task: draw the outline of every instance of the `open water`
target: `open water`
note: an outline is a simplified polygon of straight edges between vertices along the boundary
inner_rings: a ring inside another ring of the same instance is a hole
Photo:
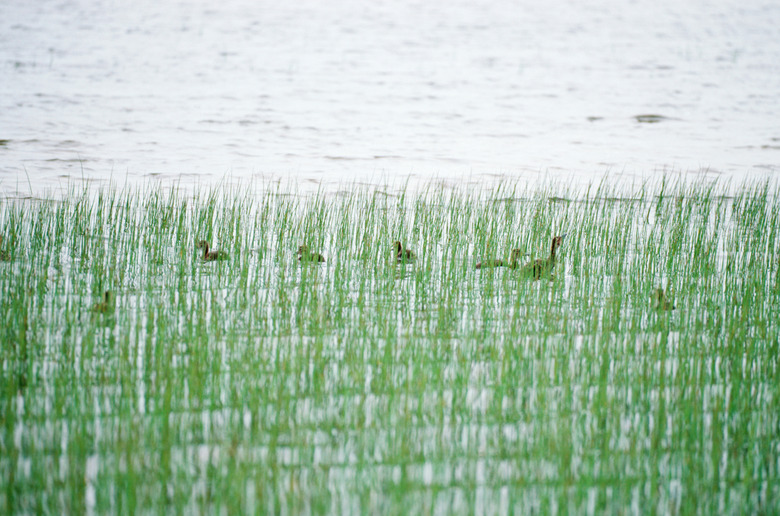
[[[35,195],[85,180],[99,185],[149,182],[206,185],[227,181],[267,184],[272,181],[326,190],[343,184],[441,182],[454,185],[488,184],[497,180],[536,181],[554,179],[582,186],[608,176],[638,183],[662,172],[702,175],[733,181],[777,176],[780,166],[780,3],[766,0],[584,2],[571,0],[533,1],[276,1],[254,0],[190,1],[3,0],[0,4],[0,193],[6,196]]]

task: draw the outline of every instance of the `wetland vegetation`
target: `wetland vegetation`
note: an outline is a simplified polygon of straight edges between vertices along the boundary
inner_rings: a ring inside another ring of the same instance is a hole
[[[727,189],[718,185],[663,181],[620,196],[604,185],[579,194],[555,187],[530,190],[507,184],[486,195],[436,189],[393,195],[363,188],[341,196],[221,189],[186,194],[161,190],[74,192],[57,201],[1,201],[0,286],[0,513],[435,513],[549,513],[768,514],[780,512],[780,274],[780,204],[777,188],[765,183]],[[566,234],[549,275],[536,281],[512,267],[476,269],[477,262],[511,254],[545,257],[558,234]],[[203,240],[226,252],[209,261]],[[311,250],[328,258],[298,261]]]

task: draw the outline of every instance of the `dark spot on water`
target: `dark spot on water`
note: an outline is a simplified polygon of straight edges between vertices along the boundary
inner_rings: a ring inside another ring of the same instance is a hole
[[[0,147],[5,146],[7,146],[10,141],[11,140],[5,139],[0,139]]]
[[[603,117],[597,116],[589,116],[585,119],[587,119],[587,121],[592,122],[603,120]]]
[[[661,115],[653,114],[643,114],[641,115],[637,115],[634,117],[638,123],[644,123],[660,123],[658,122],[669,120],[667,117]]]

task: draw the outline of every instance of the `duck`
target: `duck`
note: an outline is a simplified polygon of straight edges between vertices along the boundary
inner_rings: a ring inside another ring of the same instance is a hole
[[[297,253],[299,262],[312,262],[321,263],[326,261],[325,257],[318,253],[310,252],[307,245],[303,244],[304,245],[299,246]]]
[[[13,260],[10,252],[0,249],[0,261],[5,262],[10,262]],[[2,246],[3,237],[0,234],[0,246]]]
[[[202,240],[198,242],[197,247],[199,249],[203,249],[203,253],[202,257],[203,261],[209,261],[226,260],[230,257],[227,252],[220,250],[215,251],[213,250],[209,251],[209,244],[206,240]]]
[[[114,307],[113,296],[110,290],[106,290],[102,297],[102,301],[94,304],[92,308],[92,312],[107,313],[113,311]]]
[[[671,301],[667,299],[663,288],[657,288],[653,296],[653,300],[655,301],[655,306],[653,307],[657,310],[666,310],[664,311],[674,310],[676,307]]]
[[[489,268],[500,267],[505,266],[513,269],[517,268],[520,258],[523,254],[521,250],[516,248],[511,251],[510,258],[509,262],[504,262],[503,260],[499,259],[488,260],[481,262],[476,265],[476,269]]]
[[[556,264],[556,250],[562,244],[565,234],[553,237],[550,255],[547,259],[537,259],[528,263],[521,268],[521,272],[529,277],[533,277],[534,281],[538,280],[543,276],[549,275],[553,270]]]
[[[494,259],[490,260],[486,260],[482,262],[476,263],[476,269],[478,269],[500,267],[504,266],[503,260],[499,259]]]
[[[413,251],[409,249],[405,249],[400,241],[394,241],[393,245],[397,263],[413,261],[417,256]]]

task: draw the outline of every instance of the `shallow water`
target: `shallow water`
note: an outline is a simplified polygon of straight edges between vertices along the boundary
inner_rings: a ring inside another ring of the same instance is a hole
[[[136,183],[153,177],[166,183],[211,184],[224,180],[263,183],[273,179],[318,189],[346,183],[419,182],[439,181],[459,185],[511,178],[537,181],[553,177],[581,185],[598,180],[606,173],[635,183],[661,171],[707,174],[728,179],[776,175],[780,165],[780,37],[780,5],[769,1],[678,2],[673,0],[634,3],[557,1],[420,3],[411,0],[376,2],[280,2],[239,0],[170,2],[48,1],[5,0],[0,7],[0,191],[7,196],[35,194],[77,181]]]
[[[354,193],[352,197],[266,195],[261,205],[234,196],[168,198],[155,191],[65,198],[62,202],[7,202],[0,204],[0,224],[13,257],[0,262],[0,416],[0,513],[399,513],[470,514],[547,513],[775,514],[780,506],[778,360],[780,283],[777,198],[765,187],[732,199],[706,191],[669,188],[626,201],[605,198],[550,203],[547,190],[525,200],[462,198],[443,188],[441,198],[399,198]],[[475,270],[475,263],[516,246],[537,257],[547,250],[550,225],[567,234],[553,278],[534,282],[510,269]],[[227,261],[202,262],[194,243],[206,237],[231,253]],[[323,264],[299,264],[294,251],[305,240],[328,257]],[[389,252],[396,237],[419,253],[415,262],[398,266]],[[678,308],[657,311],[650,296],[660,284]],[[107,288],[114,292],[110,310],[93,309]]]

